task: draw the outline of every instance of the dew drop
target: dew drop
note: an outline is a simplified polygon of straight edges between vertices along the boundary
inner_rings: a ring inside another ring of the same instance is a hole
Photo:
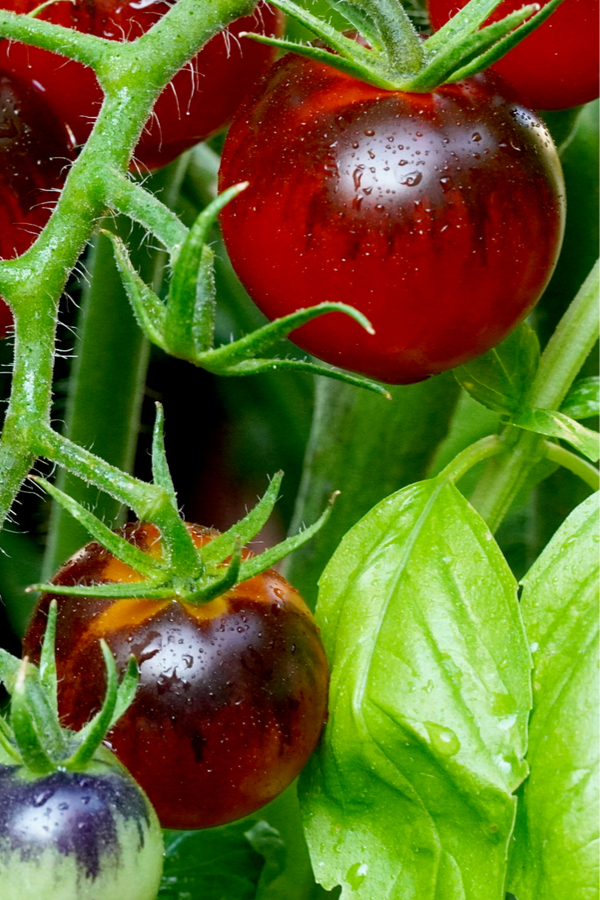
[[[54,793],[54,789],[46,789],[35,795],[32,802],[35,807],[39,807],[45,804],[49,800],[50,800]]]
[[[358,890],[364,881],[368,870],[368,865],[365,863],[356,863],[352,866],[351,866],[346,874],[346,880],[352,889],[354,891]]]
[[[423,177],[421,172],[415,170],[399,177],[397,175],[397,179],[400,184],[408,187],[412,187],[417,185],[421,182]]]
[[[435,750],[442,755],[447,756],[454,756],[460,749],[460,743],[454,731],[450,729],[431,722],[423,722],[426,728],[432,745]]]

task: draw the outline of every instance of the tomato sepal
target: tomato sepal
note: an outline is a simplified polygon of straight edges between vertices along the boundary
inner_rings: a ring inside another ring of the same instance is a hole
[[[152,468],[152,475],[154,484],[163,489],[166,493],[173,508],[177,509],[177,499],[172,479],[167,461],[164,442],[164,410],[162,404],[158,402],[155,405],[156,412],[153,430],[153,435],[151,456]]]
[[[113,655],[102,639],[101,647],[106,673],[106,688],[101,708],[97,714],[76,733],[62,727],[59,720],[57,702],[57,681],[54,649],[56,630],[57,604],[54,599],[48,609],[47,624],[42,644],[39,667],[32,664],[27,655],[20,661],[6,653],[2,653],[0,676],[11,696],[9,723],[3,719],[0,731],[0,743],[13,760],[35,775],[47,775],[59,769],[82,771],[95,757],[107,732],[128,708],[134,699],[139,679],[137,661],[131,656],[120,683]]]
[[[488,48],[482,43],[479,54],[473,63],[469,63],[454,70],[451,76],[447,78],[447,82],[454,82],[478,73],[482,71],[501,59],[546,20],[563,0],[552,0],[536,13],[537,4],[533,4],[509,15],[499,22],[481,29],[475,36],[484,35],[488,38]],[[512,23],[514,29],[507,34],[502,28],[495,29],[495,24],[502,25]]]
[[[371,391],[388,400],[392,398],[385,386],[368,378],[342,370],[303,360],[280,358],[265,358],[263,359],[254,359],[239,363],[218,374],[234,377],[270,372],[275,369],[284,369],[300,371],[314,375],[323,376]]]
[[[163,562],[154,559],[143,552],[110,529],[99,519],[71,497],[44,479],[38,476],[29,476],[54,499],[58,501],[69,513],[87,529],[94,538],[118,558],[137,571],[155,581],[166,574],[166,568]]]
[[[562,0],[552,0],[540,9],[537,3],[527,5],[488,26],[480,27],[500,4],[501,0],[472,0],[455,16],[423,43],[401,4],[372,6],[368,0],[353,4],[349,14],[345,4],[327,1],[356,28],[368,44],[370,35],[380,36],[370,48],[352,40],[290,0],[273,0],[273,5],[295,18],[324,42],[334,53],[310,45],[251,34],[246,35],[260,43],[267,43],[329,65],[360,80],[385,89],[419,93],[428,93],[440,86],[476,74],[501,58],[548,18]]]
[[[91,760],[107,733],[132,703],[136,692],[139,680],[138,666],[135,657],[130,656],[125,673],[120,683],[114,658],[104,639],[100,639],[100,644],[106,671],[106,692],[100,711],[77,733],[78,747],[65,764],[65,768],[75,770],[85,767]]]
[[[153,435],[152,465],[155,484],[147,487],[159,487],[163,502],[153,523],[161,539],[154,550],[147,548],[145,552],[135,545],[131,530],[126,528],[124,533],[113,533],[97,518],[72,498],[39,477],[34,480],[45,489],[95,537],[97,542],[125,566],[126,579],[101,579],[99,583],[51,584],[34,584],[27,587],[27,592],[40,591],[49,594],[121,599],[177,599],[193,604],[206,604],[240,584],[263,572],[286,555],[306,543],[327,521],[335,494],[325,511],[313,525],[262,554],[248,558],[242,554],[242,544],[252,540],[262,528],[270,514],[278,496],[282,473],[277,473],[257,507],[210,547],[210,541],[195,541],[193,528],[181,519],[177,506],[177,500],[168,468],[164,445],[164,418],[161,405],[157,403],[157,413]],[[105,479],[98,479],[95,471],[89,473],[90,482],[103,486]],[[98,461],[100,468],[107,464]]]
[[[108,237],[112,244],[116,265],[135,316],[140,327],[152,343],[167,351],[164,336],[164,326],[166,314],[165,306],[160,299],[145,283],[132,264],[125,244],[119,237],[108,230],[104,230],[104,234]]]
[[[374,332],[369,320],[354,307],[341,303],[322,303],[280,318],[229,344],[213,347],[215,310],[214,253],[205,242],[216,217],[229,201],[246,188],[245,182],[225,190],[199,216],[181,247],[175,247],[172,257],[174,261],[174,271],[167,302],[163,302],[145,283],[132,264],[125,243],[109,230],[105,232],[112,244],[117,268],[138,323],[150,340],[166,352],[220,376],[242,376],[256,374],[276,368],[292,368],[344,381],[389,397],[385,388],[369,379],[307,361],[256,357],[299,326],[327,312],[343,312],[356,320],[370,335]]]
[[[216,308],[216,291],[214,277],[214,251],[207,244],[209,233],[221,209],[248,186],[246,182],[231,187],[219,195],[201,212],[190,229],[181,249],[172,255],[173,271],[168,295],[164,325],[164,340],[169,353],[185,359],[193,359],[212,347],[214,336],[214,324]]]
[[[324,526],[331,514],[334,503],[340,492],[336,491],[331,496],[326,508],[317,521],[297,534],[288,538],[279,544],[248,560],[243,563],[240,570],[240,582],[253,577],[266,569],[273,566],[287,555],[304,545]]]
[[[266,524],[272,512],[278,497],[284,473],[280,470],[272,476],[266,492],[254,507],[249,511],[245,517],[229,529],[213,539],[203,549],[203,560],[206,565],[216,565],[235,551],[236,542],[238,538],[242,545],[252,540],[262,529]]]

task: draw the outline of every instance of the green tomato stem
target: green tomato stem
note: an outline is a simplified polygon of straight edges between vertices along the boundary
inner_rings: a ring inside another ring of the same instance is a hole
[[[569,470],[579,477],[594,491],[600,490],[600,473],[596,467],[581,457],[570,451],[560,445],[549,442],[546,442],[546,456],[552,462],[556,463]]]
[[[600,290],[600,262],[596,262],[573,302],[567,310],[545,348],[527,401],[532,406],[540,408],[558,409],[586,359],[598,339],[599,329],[597,304]]]
[[[562,318],[542,355],[536,375],[526,401],[532,406],[545,409],[558,408],[598,338],[599,329],[597,311],[599,272],[597,263]],[[542,435],[526,432],[508,425],[501,437],[506,450],[497,458],[490,462],[470,500],[493,531],[497,530],[533,469],[547,454],[547,443]]]
[[[185,241],[188,234],[188,230],[174,213],[156,196],[132,181],[120,172],[114,172],[112,182],[107,176],[107,205],[142,225],[144,229],[152,234],[160,240],[171,254],[176,253]]]
[[[111,243],[100,234],[95,240],[89,260],[90,284],[84,292],[78,323],[78,338],[75,349],[76,358],[69,385],[65,433],[70,440],[83,446],[93,447],[96,454],[126,472],[132,472],[139,429],[140,412],[149,356],[149,344],[133,315],[115,264]],[[89,533],[58,503],[53,503],[41,580],[48,580],[60,564],[89,539]],[[114,527],[124,523],[124,512],[121,503],[91,488],[73,475],[60,468],[55,486],[86,506]],[[157,283],[164,269],[162,251],[148,251],[144,242],[145,231],[134,227],[132,235],[133,254],[136,265],[150,282]],[[179,163],[175,163],[150,178],[152,189],[162,189],[168,203],[173,186],[176,194],[184,173]],[[116,229],[124,234],[131,234],[131,224],[125,221],[117,224]],[[132,186],[137,196],[145,191],[118,175],[121,181]],[[174,216],[163,203],[157,202],[168,217]]]
[[[490,435],[483,438],[461,451],[439,474],[436,478],[449,480],[455,483],[459,480],[476,464],[499,454],[503,449],[500,439],[497,435]]]
[[[21,484],[37,456],[46,452],[56,461],[71,459],[85,481],[99,466],[93,454],[76,454],[73,443],[66,445],[50,428],[51,388],[57,306],[68,276],[101,217],[108,211],[110,191],[117,172],[125,176],[129,160],[155,99],[171,77],[218,29],[251,10],[253,4],[245,0],[207,0],[200,7],[196,0],[180,0],[138,41],[118,43],[87,35],[34,18],[0,11],[0,35],[57,52],[92,66],[97,73],[106,95],[91,137],[73,166],[50,221],[31,248],[19,258],[0,262],[0,294],[11,306],[15,320],[15,356],[13,385],[0,444],[0,520],[4,521]],[[116,467],[107,483],[128,494],[132,488]],[[160,227],[161,234],[172,228],[173,219],[169,213]],[[139,499],[141,507],[153,509],[145,489]],[[158,219],[158,207],[150,202],[154,219]]]

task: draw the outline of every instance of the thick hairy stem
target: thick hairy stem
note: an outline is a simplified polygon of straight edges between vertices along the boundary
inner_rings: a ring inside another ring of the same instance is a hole
[[[134,42],[119,43],[96,38],[28,17],[0,11],[0,34],[67,55],[94,67],[106,96],[90,139],[72,167],[51,220],[30,249],[18,259],[0,262],[0,293],[12,308],[15,319],[15,361],[13,386],[0,445],[0,518],[4,521],[24,477],[47,442],[57,306],[68,277],[101,217],[113,206],[111,191],[116,173],[125,178],[131,155],[157,96],[175,72],[220,28],[249,11],[254,4],[245,0],[207,0],[200,7],[196,0],[180,0],[151,30]],[[157,206],[149,201],[155,229],[170,235],[177,231],[176,244],[183,232],[174,226],[172,214],[165,210],[164,221],[157,225],[160,215]]]

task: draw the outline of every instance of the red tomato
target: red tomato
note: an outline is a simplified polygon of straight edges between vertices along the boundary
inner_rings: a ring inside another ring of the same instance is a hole
[[[57,192],[63,185],[69,165],[74,156],[74,147],[67,130],[40,96],[25,84],[0,71],[0,257],[6,259],[20,255],[28,249],[48,220],[57,199]],[[12,324],[12,315],[7,305],[0,299],[0,337],[4,337]]]
[[[123,673],[131,652],[137,657],[141,679],[133,704],[109,734],[106,741],[147,793],[164,827],[182,829],[215,826],[249,814],[275,797],[296,777],[317,743],[326,715],[328,669],[317,627],[301,597],[275,570],[269,569],[205,605],[168,600],[111,600],[57,595],[58,607],[56,654],[59,683],[59,712],[66,726],[78,728],[100,707],[105,689],[105,669],[98,642],[103,636],[115,656],[118,669]],[[116,559],[97,543],[91,543],[67,562],[53,580],[61,584],[141,581],[141,577]],[[41,596],[24,641],[24,652],[37,662],[51,594]],[[154,555],[161,553],[158,532],[152,525],[140,525],[126,529],[130,540]],[[218,532],[189,525],[197,547],[209,542]]]
[[[245,94],[260,78],[273,58],[272,48],[238,36],[241,31],[257,31],[269,34],[280,32],[281,14],[262,4],[253,15],[238,20],[225,32],[214,37],[192,61],[178,73],[160,96],[135,152],[135,158],[150,169],[165,165],[189,147],[218,131],[227,123]],[[70,127],[79,145],[87,141],[102,101],[102,93],[92,69],[47,51],[4,40],[0,46],[0,66],[29,81],[40,91],[44,92],[55,111]],[[88,33],[114,40],[134,39],[149,29],[169,8],[172,0],[74,0],[51,4],[39,15],[44,19]],[[26,13],[38,6],[38,0],[0,0],[0,8]]]
[[[239,110],[227,135],[220,172],[220,190],[245,180],[250,186],[220,214],[224,237],[235,271],[258,306],[271,319],[323,301],[343,301],[358,308],[372,321],[376,334],[371,337],[354,321],[340,313],[324,315],[294,332],[291,339],[304,349],[329,363],[391,383],[410,383],[466,362],[498,343],[529,313],[546,286],[560,250],[564,220],[563,181],[556,150],[543,124],[533,112],[503,96],[497,79],[482,75],[423,95],[381,90],[322,64],[291,54],[277,63],[256,93]]]
[[[564,0],[547,21],[492,67],[517,89],[532,107],[547,110],[568,108],[593,100],[599,96],[599,35],[598,28],[599,0]],[[465,5],[468,0],[426,0],[432,27],[437,30]],[[488,21],[495,21],[526,5],[518,0],[505,0]],[[545,6],[544,0],[540,0],[540,5]]]

